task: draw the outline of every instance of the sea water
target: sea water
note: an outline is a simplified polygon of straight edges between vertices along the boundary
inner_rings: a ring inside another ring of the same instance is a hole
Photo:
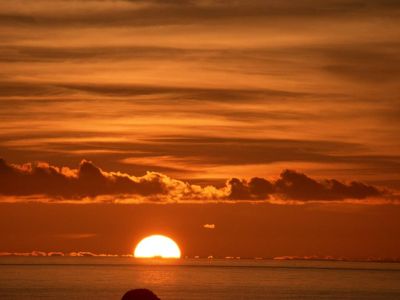
[[[139,260],[128,257],[111,258],[107,257],[0,257],[0,299],[55,299],[59,300],[88,299],[120,299],[127,290],[135,288],[147,288],[153,290],[162,300],[177,299],[300,299],[400,299],[400,264],[391,263],[325,261],[297,261],[251,260],[188,259],[172,260]]]

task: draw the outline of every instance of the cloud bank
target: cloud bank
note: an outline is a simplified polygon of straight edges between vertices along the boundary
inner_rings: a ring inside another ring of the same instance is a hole
[[[393,199],[393,194],[386,190],[356,181],[344,183],[334,179],[316,180],[304,174],[291,170],[284,170],[277,179],[273,181],[262,178],[255,177],[248,180],[235,178],[229,179],[223,187],[193,185],[184,181],[171,178],[164,174],[153,172],[147,172],[144,176],[138,177],[119,172],[110,172],[104,171],[89,161],[83,160],[77,170],[66,167],[58,167],[42,162],[19,165],[8,164],[5,160],[0,159],[0,198],[8,199],[9,197],[39,199],[43,197],[55,202],[69,200],[83,201],[81,200],[116,202],[142,201],[166,203],[170,202],[201,201],[205,202],[224,201],[266,201],[274,200],[283,201],[337,201],[351,199],[361,200],[366,199]]]

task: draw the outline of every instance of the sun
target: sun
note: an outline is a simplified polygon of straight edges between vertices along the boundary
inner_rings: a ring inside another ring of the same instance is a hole
[[[156,257],[167,258],[181,258],[181,252],[176,242],[170,238],[162,235],[151,235],[141,240],[137,245],[134,251],[134,258],[152,258]]]

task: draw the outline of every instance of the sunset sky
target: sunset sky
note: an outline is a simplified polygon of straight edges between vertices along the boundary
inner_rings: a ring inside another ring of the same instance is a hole
[[[0,0],[0,237],[0,252],[61,251],[84,251],[119,254],[129,253],[142,237],[155,233],[171,235],[182,247],[183,255],[252,256],[327,256],[357,258],[400,258],[400,2],[395,0],[300,0],[296,1],[250,0],[175,0],[136,1],[132,0]]]

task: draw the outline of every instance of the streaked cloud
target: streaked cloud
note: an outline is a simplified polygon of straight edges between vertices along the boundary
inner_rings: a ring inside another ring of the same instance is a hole
[[[261,199],[268,190],[254,194],[252,178],[272,178],[273,183],[282,169],[294,169],[318,179],[332,178],[400,188],[399,125],[400,102],[398,98],[400,73],[398,55],[400,48],[398,41],[400,7],[397,1],[348,0],[250,1],[128,1],[118,0],[90,1],[38,0],[0,1],[0,156],[20,164],[26,161],[46,161],[53,165],[72,166],[84,157],[94,161],[100,161],[103,168],[141,177],[148,169],[181,181],[223,187],[227,178],[249,178],[245,183],[238,179],[236,193]],[[291,197],[302,197],[293,191]]]
[[[373,10],[385,15],[394,15],[398,13],[399,7],[395,1],[358,1],[354,0],[346,1],[329,0],[324,2],[303,0],[290,4],[286,1],[277,2],[273,1],[236,1],[232,2],[226,1],[126,1],[80,1],[79,6],[63,1],[56,1],[43,0],[34,2],[26,1],[14,1],[25,6],[21,9],[15,10],[16,4],[11,5],[5,2],[2,6],[4,12],[1,19],[4,24],[32,24],[38,26],[86,26],[90,25],[105,26],[143,26],[191,24],[203,21],[234,19],[241,17],[262,18],[260,17],[280,18],[284,17],[313,18],[356,14],[360,16],[369,16]],[[61,11],[66,12],[61,15]]]
[[[83,239],[87,239],[92,238],[97,236],[97,234],[95,233],[65,233],[61,234],[56,234],[55,236],[56,238],[69,239],[78,240]]]

